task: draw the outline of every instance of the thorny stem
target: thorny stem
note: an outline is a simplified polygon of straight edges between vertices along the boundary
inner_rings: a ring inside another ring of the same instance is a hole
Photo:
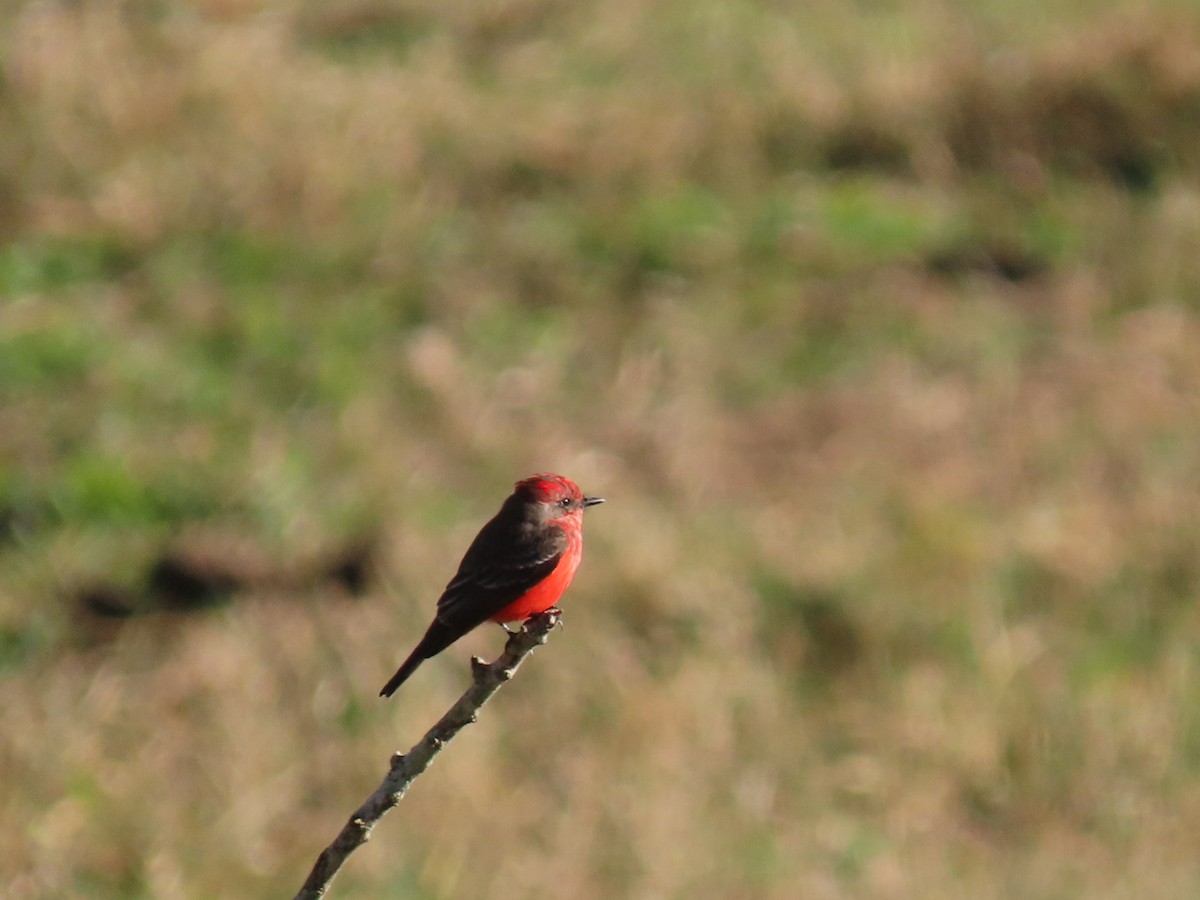
[[[386,812],[398,804],[413,782],[462,728],[476,721],[478,712],[499,688],[512,677],[526,656],[536,647],[545,643],[550,633],[560,622],[561,613],[557,608],[529,617],[520,631],[511,634],[501,656],[490,664],[472,657],[473,683],[459,699],[407,754],[393,753],[388,773],[380,785],[351,816],[332,843],[322,851],[295,900],[315,900],[325,896],[333,879],[350,854],[369,839],[372,829]]]

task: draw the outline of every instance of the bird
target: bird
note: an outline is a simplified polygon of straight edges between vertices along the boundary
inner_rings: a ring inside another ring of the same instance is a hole
[[[554,608],[571,582],[582,558],[584,509],[606,502],[604,498],[585,496],[576,483],[565,476],[544,473],[520,480],[495,516],[484,525],[467,550],[457,570],[437,602],[435,616],[423,637],[380,692],[380,697],[390,697],[424,660],[429,659],[489,619],[504,626]]]

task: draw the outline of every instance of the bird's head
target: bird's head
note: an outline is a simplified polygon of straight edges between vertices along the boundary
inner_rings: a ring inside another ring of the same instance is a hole
[[[581,520],[584,508],[605,502],[604,498],[585,496],[575,482],[563,476],[552,474],[537,474],[516,483],[514,495],[520,498],[541,521],[559,521],[567,519]]]

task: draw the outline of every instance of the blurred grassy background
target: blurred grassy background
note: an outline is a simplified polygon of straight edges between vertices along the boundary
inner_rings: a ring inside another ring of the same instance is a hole
[[[374,695],[421,631],[463,548],[519,475],[560,470],[611,502],[589,516],[588,556],[569,598],[566,627],[423,779],[336,882],[336,897],[648,898],[1193,897],[1200,895],[1200,617],[1200,53],[1200,12],[1192,2],[578,2],[148,0],[113,4],[14,2],[0,10],[0,736],[0,867],[7,897],[290,897],[319,850],[382,775],[390,750],[408,746],[464,686],[469,652],[496,653],[501,635],[485,630],[426,668],[389,704]]]

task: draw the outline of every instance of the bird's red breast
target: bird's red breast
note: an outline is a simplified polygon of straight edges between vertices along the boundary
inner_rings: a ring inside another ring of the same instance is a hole
[[[567,544],[557,565],[549,574],[514,601],[490,617],[491,621],[502,623],[520,621],[556,606],[574,577],[582,556],[582,535],[579,527],[566,527]]]

